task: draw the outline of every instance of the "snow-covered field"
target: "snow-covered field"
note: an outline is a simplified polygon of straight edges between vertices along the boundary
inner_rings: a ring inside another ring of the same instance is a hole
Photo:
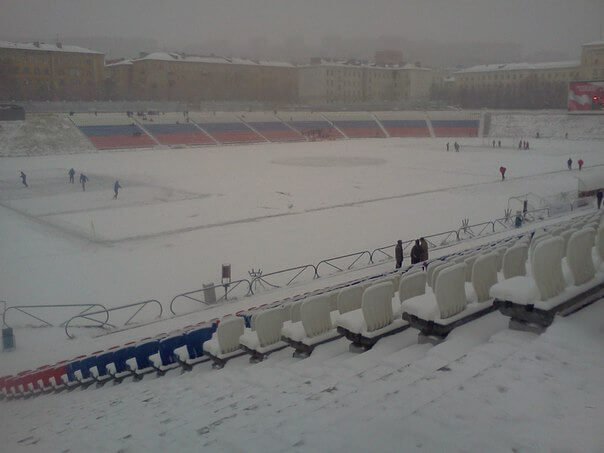
[[[196,149],[150,150],[30,157],[0,157],[0,299],[11,305],[102,303],[109,307],[154,298],[167,305],[174,295],[220,279],[220,264],[232,263],[233,279],[246,278],[251,268],[267,272],[379,246],[460,227],[463,217],[474,223],[503,216],[509,197],[531,192],[542,196],[577,189],[576,172],[565,170],[568,157],[586,161],[585,171],[602,171],[604,155],[600,141],[532,140],[530,152],[516,150],[517,138],[509,138],[500,149],[492,149],[487,139],[461,139],[461,153],[444,152],[445,139],[378,139],[312,143],[242,145]],[[373,351],[358,356],[348,352],[341,340],[318,350],[311,358],[297,363],[286,351],[251,369],[243,359],[214,374],[206,364],[186,375],[117,386],[0,404],[0,431],[9,451],[79,451],[83,449],[114,451],[172,450],[197,451],[205,446],[222,451],[344,450],[445,450],[453,444],[460,450],[538,451],[551,449],[596,451],[604,447],[594,425],[602,417],[602,392],[593,386],[604,366],[600,353],[574,357],[572,348],[602,348],[602,303],[590,308],[592,335],[584,334],[576,320],[590,317],[582,313],[561,322],[540,338],[508,331],[504,318],[495,313],[454,335],[439,347],[412,346],[417,340],[410,331],[381,342]],[[67,342],[62,329],[16,329],[17,351],[0,354],[0,374],[30,368],[142,337],[152,329],[167,330],[233,311],[229,306],[94,340],[85,336]],[[67,170],[72,167],[90,177],[86,190],[68,183]],[[278,299],[277,291],[231,307],[239,307]],[[569,382],[577,365],[586,370],[581,382]],[[112,200],[115,179],[123,186],[118,200]],[[28,175],[29,188],[21,187],[20,170]],[[498,170],[507,166],[506,181],[501,182]],[[573,413],[572,422],[563,423],[567,408]],[[586,434],[567,435],[580,427]],[[576,398],[563,394],[570,384],[572,392]],[[537,355],[551,357],[543,365]],[[304,293],[304,285],[290,291]],[[537,414],[528,413],[540,403]]]

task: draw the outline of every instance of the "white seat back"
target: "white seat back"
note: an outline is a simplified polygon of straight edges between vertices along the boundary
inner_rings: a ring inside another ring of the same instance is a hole
[[[464,260],[466,268],[465,281],[467,282],[471,282],[472,270],[474,263],[479,255],[472,255]]]
[[[601,261],[604,261],[604,225],[603,225],[598,228],[597,232],[596,243],[596,247],[599,257]]]
[[[372,286],[366,289],[363,294],[362,301],[362,311],[367,328],[369,332],[382,328],[391,324],[393,320],[392,300],[393,286],[391,282],[384,282]]]
[[[292,323],[299,322],[301,319],[300,310],[302,303],[306,301],[306,299],[301,299],[290,304],[289,319]]]
[[[341,315],[350,311],[356,310],[361,308],[362,300],[362,295],[364,290],[364,286],[360,284],[350,286],[341,289],[338,295],[337,304],[337,308]]]
[[[501,271],[503,263],[503,258],[505,254],[507,251],[507,247],[503,246],[505,247],[500,247],[495,250],[497,254],[496,266],[498,272]]]
[[[263,311],[256,315],[255,318],[256,331],[260,346],[263,347],[274,344],[280,341],[281,337],[281,331],[283,323],[283,309],[279,307]]]
[[[401,303],[409,298],[424,294],[425,292],[427,276],[426,272],[414,272],[403,275],[400,280],[399,287],[399,299]]]
[[[441,271],[436,282],[435,294],[440,313],[442,319],[450,317],[464,310],[466,305],[465,280],[466,264],[456,264]]]
[[[524,243],[521,242],[508,249],[505,254],[503,260],[503,274],[505,280],[516,276],[526,276],[526,262],[528,251],[528,246]]]
[[[575,228],[569,228],[560,234],[560,237],[564,240],[564,244],[563,257],[566,256],[566,251],[570,237],[576,232],[579,230]]]
[[[224,354],[232,352],[240,348],[239,339],[244,332],[245,323],[243,318],[238,316],[224,318],[218,325],[216,333],[221,354]]]
[[[432,275],[434,271],[439,265],[443,264],[443,261],[439,260],[437,260],[429,263],[426,270],[427,274],[427,284],[431,287]]]
[[[328,298],[330,310],[331,311],[335,311],[338,309],[337,304],[338,299],[339,291],[331,291],[325,294]]]
[[[303,303],[300,309],[302,325],[308,337],[314,337],[322,334],[332,329],[328,299],[322,295],[311,297]]]
[[[431,288],[434,290],[435,288],[437,278],[440,273],[443,270],[448,267],[454,264],[452,263],[445,262],[435,268],[433,273],[432,274]]]
[[[541,296],[541,300],[547,300],[557,295],[564,290],[565,285],[562,271],[561,262],[563,252],[564,240],[560,237],[553,237],[542,241],[536,246],[531,261],[533,277]]]
[[[596,232],[591,228],[585,228],[574,233],[570,238],[568,242],[566,255],[568,264],[573,275],[575,285],[580,285],[586,283],[594,277],[595,273],[591,252],[593,246]]]
[[[478,257],[475,262],[472,271],[472,282],[477,298],[478,303],[486,301],[490,298],[489,291],[492,286],[497,283],[497,277],[499,253],[496,251]]]

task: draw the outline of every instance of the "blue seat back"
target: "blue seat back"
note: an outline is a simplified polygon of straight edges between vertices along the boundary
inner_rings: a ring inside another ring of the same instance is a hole
[[[113,362],[117,373],[121,373],[125,371],[128,371],[128,367],[126,361],[134,357],[135,347],[133,346],[127,346],[116,350],[113,354],[114,358]]]
[[[81,360],[77,360],[68,364],[66,368],[66,374],[68,381],[72,383],[77,381],[75,374],[76,371],[81,369]]]
[[[216,323],[208,326],[192,330],[185,333],[185,341],[190,360],[196,358],[203,356],[203,343],[208,340],[211,339],[212,335],[216,330]]]
[[[152,364],[149,358],[152,355],[158,353],[159,349],[159,340],[155,339],[156,340],[151,340],[138,344],[135,349],[135,357],[137,368],[140,370],[148,368],[152,366]]]
[[[105,376],[108,374],[107,365],[114,362],[114,351],[109,351],[98,355],[97,358],[96,365],[99,376]]]
[[[174,351],[175,349],[185,345],[185,334],[179,334],[177,335],[171,336],[160,340],[159,349],[159,353],[161,362],[164,366],[172,364],[176,362]]]
[[[90,356],[83,359],[80,363],[80,368],[81,374],[83,379],[88,379],[92,377],[91,374],[90,369],[95,366],[96,366],[97,358],[96,356]]]

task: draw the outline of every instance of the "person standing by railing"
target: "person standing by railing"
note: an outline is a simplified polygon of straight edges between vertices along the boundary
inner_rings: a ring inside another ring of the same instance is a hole
[[[421,237],[419,241],[420,249],[421,247],[421,252],[420,261],[427,261],[429,258],[428,244],[425,238]]]
[[[402,265],[403,259],[403,257],[402,240],[398,240],[395,249],[396,269],[400,269]]]

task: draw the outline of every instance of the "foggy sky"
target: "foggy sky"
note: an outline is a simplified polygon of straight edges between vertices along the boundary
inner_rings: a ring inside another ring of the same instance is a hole
[[[553,51],[575,58],[579,55],[581,43],[598,40],[603,0],[1,0],[0,33],[5,37],[24,40],[91,36],[153,38],[159,47],[167,49],[225,47],[241,53],[257,46],[319,47],[329,39],[374,39],[381,36],[395,36],[414,41],[429,40],[442,43],[455,42],[482,42],[518,44],[526,54],[542,51]]]

